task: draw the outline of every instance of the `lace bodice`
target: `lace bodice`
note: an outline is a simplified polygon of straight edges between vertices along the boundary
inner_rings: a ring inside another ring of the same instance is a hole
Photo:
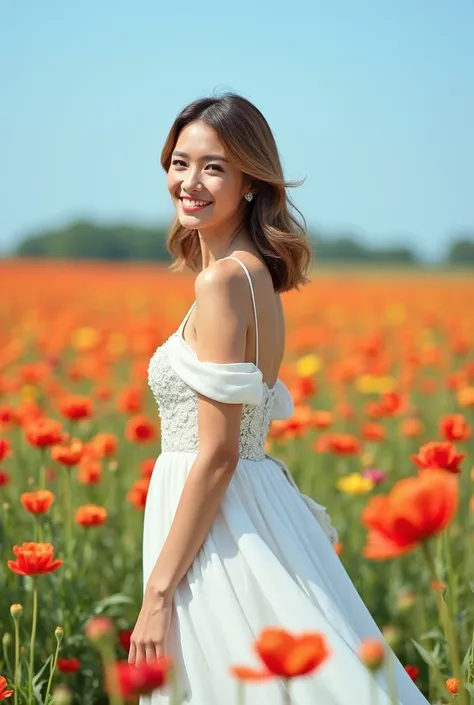
[[[198,393],[178,375],[170,363],[170,356],[180,348],[183,355],[196,357],[195,353],[177,331],[155,352],[150,361],[148,372],[149,385],[158,404],[161,421],[161,448],[163,452],[182,451],[198,452],[199,443],[197,409]],[[243,404],[239,450],[239,457],[254,460],[263,459],[265,452],[264,447],[270,424],[277,388],[271,388],[263,384],[261,405]]]

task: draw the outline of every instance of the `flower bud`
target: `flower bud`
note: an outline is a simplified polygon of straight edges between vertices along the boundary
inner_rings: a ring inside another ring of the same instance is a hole
[[[398,594],[398,609],[402,612],[407,611],[413,607],[416,601],[416,596],[413,592],[405,591]]]
[[[401,636],[401,632],[399,628],[391,624],[387,624],[382,629],[382,633],[388,645],[393,648],[400,642]]]
[[[99,643],[103,638],[111,635],[114,631],[114,623],[107,617],[98,616],[90,619],[86,625],[85,631],[88,639],[93,643]]]
[[[5,632],[2,638],[2,643],[4,647],[8,647],[11,644],[12,640],[12,636],[9,632]]]
[[[446,688],[449,693],[454,694],[458,693],[459,691],[459,680],[456,678],[450,678],[446,680]]]
[[[380,669],[384,662],[385,656],[385,649],[384,645],[380,640],[372,638],[368,638],[361,643],[358,648],[358,654],[360,659],[369,670],[374,671]]]
[[[64,635],[64,631],[62,627],[61,626],[57,626],[55,630],[55,636],[58,642],[61,642]]]
[[[58,684],[55,688],[53,692],[53,696],[52,701],[53,705],[70,705],[72,702],[72,695],[71,691],[67,685],[63,684]]]
[[[12,605],[11,604],[10,610],[11,616],[15,619],[17,619],[21,617],[23,613],[23,608],[21,604],[17,603],[16,603]]]

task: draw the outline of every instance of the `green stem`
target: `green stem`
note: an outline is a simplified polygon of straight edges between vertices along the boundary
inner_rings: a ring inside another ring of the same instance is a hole
[[[459,682],[459,705],[468,705],[467,691],[464,686],[460,657],[452,620],[450,618],[446,604],[440,591],[435,589],[435,595],[439,616],[444,632],[449,651],[454,673]],[[434,562],[430,553],[427,543],[425,542],[422,547],[432,583],[438,582]]]
[[[396,681],[395,664],[395,657],[391,650],[387,649],[386,654],[384,665],[385,675],[388,686],[390,701],[391,705],[400,705],[397,697]]]
[[[244,683],[238,679],[237,684],[237,705],[245,705],[245,694]]]
[[[20,656],[20,636],[19,623],[18,619],[14,619],[15,639],[15,655],[14,678],[14,705],[18,705],[18,695],[20,672],[19,668]]]
[[[28,705],[30,705],[33,701],[33,687],[34,665],[34,659],[36,635],[38,603],[38,595],[37,576],[33,576],[33,613],[31,635],[30,643],[28,687]]]
[[[110,705],[124,705],[117,676],[115,670],[115,654],[113,646],[109,640],[109,635],[102,642],[99,647],[103,663],[104,672],[106,672],[110,680],[111,692],[109,693],[110,699]]]
[[[283,682],[283,705],[291,705],[290,683],[290,679],[284,679]]]
[[[369,672],[369,676],[371,681],[370,690],[370,705],[378,705],[379,699],[378,700],[379,689],[377,681],[375,675]]]
[[[50,666],[50,673],[46,693],[44,703],[48,705],[48,700],[57,663],[60,647],[60,642],[61,641],[57,640],[56,649],[55,653],[54,658]]]
[[[46,448],[42,447],[40,450],[41,455],[40,466],[40,479],[39,483],[40,485],[40,489],[46,489],[46,461],[45,463],[46,455]]]

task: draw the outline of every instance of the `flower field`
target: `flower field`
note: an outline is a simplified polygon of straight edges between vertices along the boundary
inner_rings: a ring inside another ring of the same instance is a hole
[[[147,382],[148,361],[156,348],[177,328],[193,300],[193,277],[150,265],[56,262],[0,261],[3,298],[0,302],[0,635],[0,698],[16,704],[58,702],[88,705],[107,702],[106,689],[114,703],[160,686],[173,666],[163,661],[135,688],[126,664],[128,644],[141,603],[141,537],[143,512],[151,470],[159,451],[159,415]],[[474,280],[464,274],[377,270],[315,271],[312,284],[283,296],[287,320],[287,350],[281,374],[296,401],[293,418],[272,423],[267,450],[287,463],[302,491],[326,506],[339,533],[338,554],[389,643],[431,703],[474,702]],[[282,663],[288,650],[305,648],[307,672],[317,671],[330,656],[322,635],[315,634],[302,645],[296,636],[263,632],[255,642],[265,677],[297,678],[300,673],[271,672],[269,664]],[[383,668],[388,654],[370,642],[359,653],[369,669]],[[235,664],[236,693],[243,688],[249,704],[256,675]],[[269,642],[280,651],[268,657]]]

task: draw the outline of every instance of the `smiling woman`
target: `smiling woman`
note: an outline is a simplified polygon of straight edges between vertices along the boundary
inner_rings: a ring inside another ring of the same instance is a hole
[[[334,551],[336,536],[324,507],[304,499],[283,462],[266,454],[266,442],[271,421],[291,418],[294,402],[279,373],[284,350],[285,328],[280,293],[304,284],[311,256],[303,225],[292,214],[276,146],[270,128],[258,109],[238,95],[193,102],[176,118],[161,157],[177,216],[168,242],[179,268],[187,264],[199,272],[195,284],[196,299],[178,329],[150,358],[148,382],[158,403],[161,417],[161,453],[152,471],[145,508],[143,550],[144,599],[130,642],[129,663],[151,662],[166,653],[173,659],[181,688],[188,692],[184,702],[194,705],[220,705],[234,702],[236,688],[231,669],[234,664],[251,663],[253,640],[262,629],[313,631],[310,640],[319,643],[327,639],[331,656],[314,679],[291,684],[293,705],[336,702],[341,705],[370,702],[394,705],[383,677],[373,683],[356,651],[361,641],[368,637],[383,638]],[[425,700],[398,661],[396,667],[398,697],[403,705],[427,705]],[[265,680],[252,695],[254,705],[273,705],[278,702],[289,670],[279,684]],[[169,705],[173,700],[169,692],[159,692],[141,704]],[[305,669],[291,671],[303,675]]]
[[[168,135],[161,156],[161,163],[168,175],[168,189],[177,209],[177,217],[168,237],[168,248],[177,259],[172,269],[181,269],[186,265],[198,273],[203,267],[198,229],[205,227],[207,237],[213,238],[222,237],[223,228],[235,234],[243,228],[248,231],[257,250],[271,274],[275,291],[280,292],[287,291],[309,281],[306,275],[311,262],[311,252],[306,235],[304,220],[288,197],[287,188],[296,186],[297,182],[285,181],[273,135],[262,113],[248,101],[238,95],[228,94],[219,99],[203,98],[192,103],[179,114]]]

